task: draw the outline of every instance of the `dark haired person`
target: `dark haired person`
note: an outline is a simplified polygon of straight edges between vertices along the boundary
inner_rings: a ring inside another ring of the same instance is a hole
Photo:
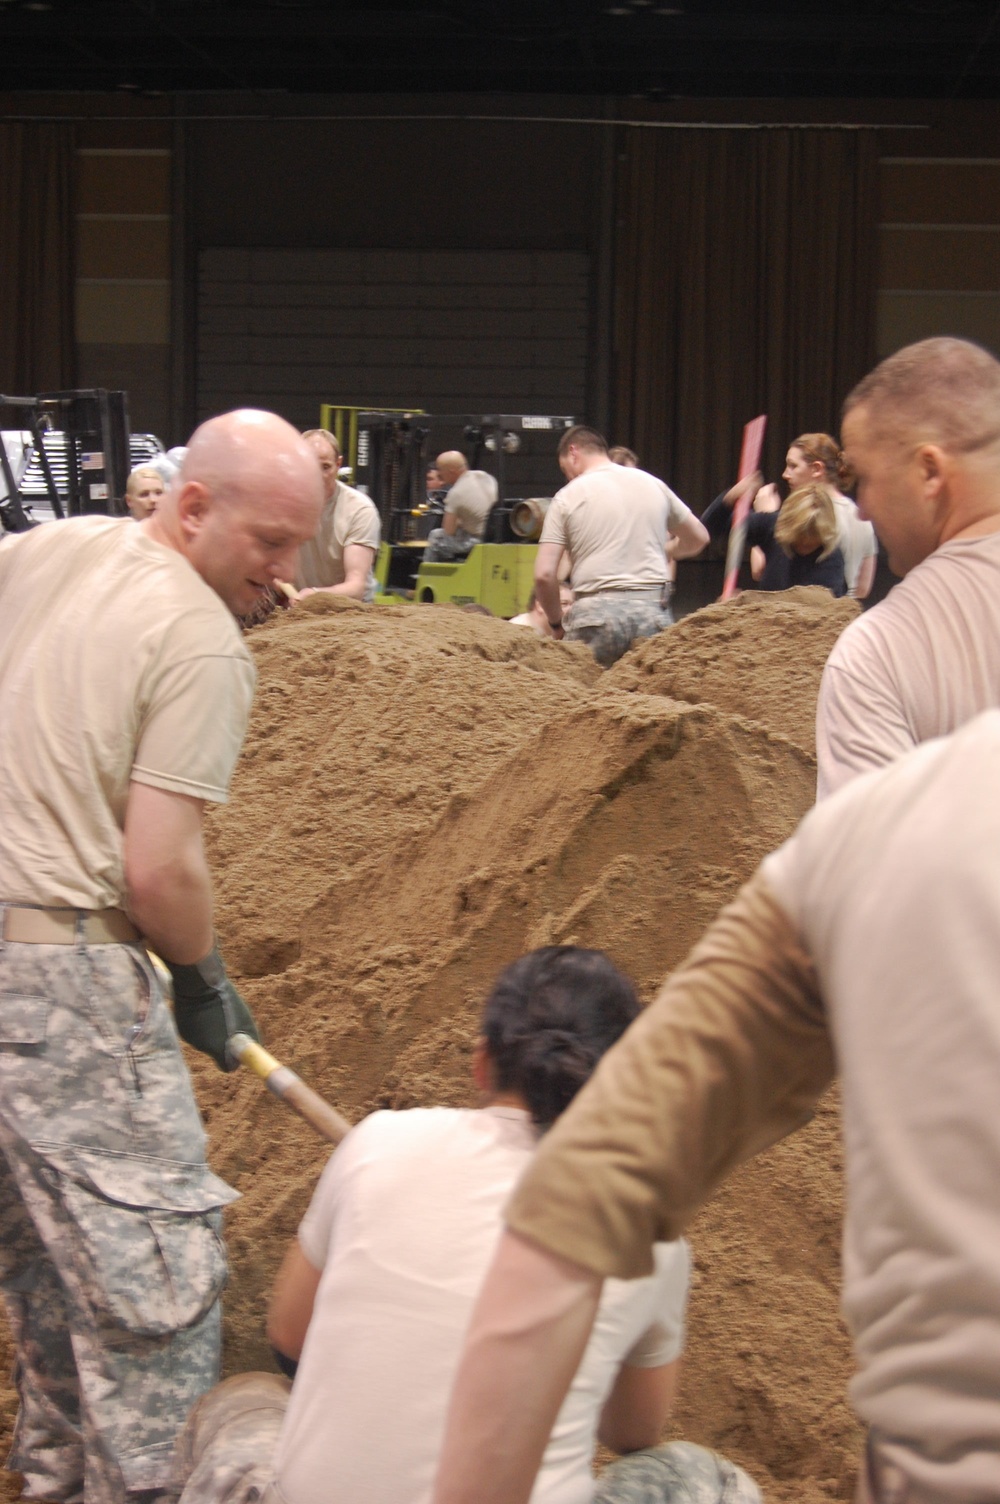
[[[557,448],[558,463],[568,483],[556,495],[546,513],[536,558],[535,581],[536,593],[555,636],[585,642],[603,667],[611,666],[639,639],[656,635],[674,621],[667,606],[668,558],[679,559],[699,553],[708,542],[708,533],[691,511],[662,481],[640,469],[612,462],[604,436],[579,424],[564,433]],[[569,555],[574,602],[564,628],[558,594],[559,565],[564,551]]]
[[[476,1110],[441,1108],[375,1113],[355,1128],[331,1159],[276,1282],[267,1330],[275,1348],[301,1361],[271,1464],[242,1474],[240,1456],[261,1456],[261,1417],[269,1404],[272,1436],[282,1408],[276,1377],[230,1381],[233,1406],[225,1422],[226,1385],[194,1414],[183,1445],[189,1477],[182,1504],[244,1504],[258,1487],[265,1504],[317,1504],[353,1500],[369,1504],[420,1504],[430,1496],[451,1385],[469,1315],[500,1233],[502,1210],[543,1135],[640,1011],[632,985],[601,952],[569,947],[546,947],[522,957],[502,972],[485,1007],[472,1070],[487,1105]],[[590,1504],[596,1495],[591,1463],[596,1438],[619,1452],[653,1448],[612,1467],[596,1496],[609,1501],[637,1497],[716,1504],[749,1504],[761,1496],[752,1481],[718,1455],[684,1443],[656,1448],[674,1395],[689,1275],[688,1247],[680,1241],[656,1246],[648,1278],[609,1282],[594,1335],[549,1440],[534,1498],[537,1504]],[[245,1441],[227,1452],[226,1431],[245,1427]]]

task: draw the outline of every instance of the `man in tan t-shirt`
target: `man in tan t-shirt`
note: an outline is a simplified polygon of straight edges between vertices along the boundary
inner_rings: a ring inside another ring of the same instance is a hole
[[[323,488],[315,456],[293,428],[272,414],[247,411],[212,419],[193,436],[180,476],[145,522],[82,517],[33,529],[0,547],[0,1043],[0,1286],[18,1353],[19,1422],[9,1465],[25,1476],[27,1498],[116,1504],[169,1487],[173,1436],[188,1407],[219,1375],[219,1297],[226,1275],[219,1211],[235,1194],[206,1167],[204,1135],[176,1035],[231,1070],[226,1041],[236,1031],[256,1033],[252,1017],[229,980],[214,943],[211,881],[202,845],[204,804],[224,800],[252,701],[254,669],[233,617],[253,611],[277,580],[294,572],[297,547],[316,531]],[[147,941],[172,970],[175,1022],[145,948]]]
[[[988,711],[946,740],[931,741],[818,805],[721,915],[546,1137],[507,1208],[507,1229],[470,1324],[465,1357],[456,1379],[434,1504],[524,1504],[557,1408],[586,1341],[604,1278],[644,1276],[656,1241],[677,1237],[731,1169],[805,1123],[836,1069],[842,1077],[847,1202],[842,1297],[858,1360],[851,1398],[871,1430],[866,1491],[888,1504],[963,1504],[1000,1498],[1000,1035],[997,1000],[1000,995],[1000,711]]]
[[[497,480],[485,471],[471,470],[464,455],[458,451],[445,451],[437,457],[436,468],[447,490],[441,528],[434,529],[429,533],[424,558],[428,562],[444,562],[465,558],[483,537],[490,510],[498,498]]]
[[[578,424],[564,433],[558,446],[558,462],[569,484],[556,494],[546,513],[536,558],[535,589],[554,635],[587,643],[600,665],[609,667],[638,639],[656,635],[674,621],[668,607],[668,559],[680,559],[700,552],[709,540],[706,528],[662,481],[636,467],[612,463],[605,438],[594,430]],[[569,556],[574,603],[563,625],[558,593],[559,571],[564,552]]]
[[[965,340],[936,337],[905,348],[884,360],[848,395],[842,429],[845,460],[857,477],[859,508],[873,523],[893,571],[904,578],[887,597],[848,626],[835,645],[823,673],[817,709],[818,797],[822,798],[861,772],[884,764],[921,741],[950,732],[982,710],[1000,705],[1000,362],[986,350]]]
[[[302,436],[317,455],[323,477],[325,494],[323,511],[315,537],[307,541],[300,550],[296,581],[298,599],[317,592],[344,596],[367,602],[373,601],[376,588],[373,567],[380,543],[380,519],[375,505],[367,496],[339,480],[339,472],[342,461],[336,438],[327,430],[307,430]]]

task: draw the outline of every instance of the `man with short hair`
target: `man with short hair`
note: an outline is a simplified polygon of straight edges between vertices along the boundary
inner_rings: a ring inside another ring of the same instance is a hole
[[[218,1376],[221,1289],[227,1276],[219,1213],[235,1195],[206,1165],[204,1135],[177,1035],[230,1070],[227,1041],[235,1031],[256,1032],[251,1014],[228,979],[214,941],[211,879],[201,840],[205,803],[224,801],[252,700],[255,671],[234,619],[257,607],[276,580],[294,573],[297,548],[317,529],[323,488],[315,456],[292,427],[272,414],[244,410],[211,420],[194,434],[178,479],[144,523],[93,516],[54,522],[8,540],[0,549],[0,1061],[0,1285],[17,1349],[20,1412],[8,1465],[25,1476],[25,1498],[93,1504],[145,1504],[169,1485],[176,1427],[191,1404]],[[146,944],[164,958],[173,975],[175,1025]]]
[[[664,483],[641,469],[612,463],[605,439],[594,430],[579,424],[561,436],[557,458],[568,484],[556,495],[546,513],[536,558],[535,583],[537,595],[554,635],[587,643],[601,665],[608,668],[638,639],[655,635],[674,621],[664,602],[668,579],[667,556],[676,559],[698,554],[710,539],[701,522]],[[558,591],[559,565],[564,549],[569,556],[575,601],[563,624]]]
[[[605,1277],[643,1277],[656,1242],[677,1237],[730,1171],[805,1123],[836,1070],[842,1079],[846,1184],[842,1302],[858,1361],[851,1398],[871,1432],[860,1499],[889,1504],[963,1504],[1000,1498],[1000,1033],[997,1023],[1000,982],[1000,712],[990,710],[947,739],[929,742],[814,808],[791,839],[768,859],[616,1045],[545,1139],[506,1207],[506,1230],[473,1312],[453,1392],[433,1504],[525,1504],[551,1425],[589,1334]]]
[[[494,477],[481,470],[471,470],[463,454],[458,451],[445,451],[437,457],[436,468],[446,489],[444,513],[441,527],[429,532],[424,558],[428,562],[445,562],[465,558],[483,537],[490,510],[498,498],[498,486]]]
[[[955,729],[983,709],[1000,705],[1000,363],[986,351],[964,340],[938,337],[904,348],[880,364],[846,399],[842,434],[845,459],[857,477],[859,508],[874,525],[895,573],[904,577],[887,598],[850,625],[836,643],[824,671],[817,713],[818,797],[824,797],[861,772],[883,765],[918,743]]]
[[[340,480],[341,453],[335,436],[326,429],[304,431],[303,437],[317,455],[324,482],[324,506],[317,535],[300,548],[296,582],[298,599],[318,592],[369,602],[374,599],[376,587],[373,569],[381,538],[380,521],[377,509],[368,497]]]

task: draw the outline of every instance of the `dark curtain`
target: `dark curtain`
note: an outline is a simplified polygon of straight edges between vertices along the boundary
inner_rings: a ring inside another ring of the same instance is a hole
[[[73,202],[74,134],[72,125],[0,123],[0,392],[19,395],[73,387],[75,381],[73,248],[75,235]]]
[[[667,130],[624,128],[624,160],[620,160],[615,258],[615,338],[612,442],[636,448],[643,466],[662,476],[697,512],[735,477],[744,422],[763,411],[769,415],[764,468],[769,479],[779,479],[787,445],[799,432],[838,431],[840,407],[849,389],[873,364],[876,291],[877,155],[874,131],[772,129],[751,131]]]

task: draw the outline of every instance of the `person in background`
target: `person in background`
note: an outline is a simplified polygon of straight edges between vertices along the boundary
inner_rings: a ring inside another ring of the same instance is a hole
[[[150,464],[136,467],[130,474],[126,485],[125,500],[129,513],[134,520],[141,521],[152,514],[165,492],[165,484],[160,472]]]
[[[464,559],[482,538],[491,508],[498,499],[498,486],[494,477],[482,470],[470,470],[464,455],[458,451],[445,451],[437,457],[436,468],[447,490],[441,527],[429,532],[424,558],[428,562],[447,562]]]
[[[817,585],[825,587],[836,597],[846,594],[844,559],[837,542],[839,534],[837,518],[828,488],[823,484],[811,483],[791,493],[778,511],[750,512],[747,517],[746,543],[761,550],[765,563],[756,587],[765,591],[783,590],[798,585]],[[761,477],[758,472],[739,482],[712,502],[703,515],[703,523],[713,538],[727,539],[731,528],[733,509],[740,495],[759,492]]]
[[[304,431],[303,437],[315,453],[323,478],[325,501],[317,535],[300,548],[294,598],[301,599],[315,593],[344,596],[366,602],[373,601],[376,588],[373,567],[380,543],[380,522],[377,510],[369,497],[340,481],[341,456],[336,438],[326,429]]]
[[[277,1278],[268,1318],[268,1334],[277,1351],[299,1364],[276,1447],[269,1457],[258,1427],[262,1408],[273,1431],[280,1390],[275,1376],[263,1375],[257,1387],[245,1376],[221,1387],[197,1408],[178,1447],[185,1504],[247,1504],[259,1495],[266,1504],[327,1504],[331,1497],[373,1504],[421,1504],[430,1494],[453,1377],[470,1311],[497,1241],[504,1204],[547,1132],[640,1009],[633,987],[602,952],[551,945],[522,956],[500,975],[485,1005],[471,1068],[484,1105],[477,1109],[431,1108],[375,1113],[356,1126],[333,1155]],[[548,1439],[533,1500],[538,1504],[624,1504],[634,1498],[707,1504],[760,1504],[754,1482],[721,1456],[683,1443],[657,1447],[676,1390],[689,1276],[689,1252],[683,1240],[656,1245],[647,1278],[607,1283],[595,1332]],[[591,1465],[596,1440],[628,1456],[595,1484]],[[245,1428],[256,1415],[256,1437]]]
[[[678,558],[699,553],[708,541],[708,533],[691,511],[661,480],[639,469],[612,463],[604,436],[581,424],[563,433],[557,452],[559,465],[568,483],[556,494],[545,515],[536,559],[535,588],[553,634],[585,642],[603,667],[611,666],[636,640],[656,635],[674,622],[665,599],[668,535],[673,534],[673,556]],[[568,556],[574,599],[564,629],[558,591],[564,551]]]
[[[550,627],[544,611],[537,599],[537,591],[533,588],[530,594],[526,612],[509,619],[511,625],[530,627],[541,637],[554,638],[555,634]],[[559,585],[560,604],[564,615],[568,612],[573,603],[574,597],[572,589],[566,582]]]
[[[860,518],[856,504],[840,488],[853,484],[853,477],[835,440],[826,433],[802,434],[789,446],[783,478],[791,491],[811,483],[825,485],[829,490],[838,520],[838,545],[844,557],[847,592],[853,599],[864,600],[869,596],[874,582],[878,556],[878,543],[871,523]],[[760,488],[754,499],[754,510],[760,512],[778,512],[782,501],[774,484]],[[762,554],[759,560],[752,558],[753,578],[759,580],[766,562]]]
[[[639,456],[632,450],[624,446],[613,446],[609,449],[608,456],[612,463],[619,464],[629,468],[639,468]]]

